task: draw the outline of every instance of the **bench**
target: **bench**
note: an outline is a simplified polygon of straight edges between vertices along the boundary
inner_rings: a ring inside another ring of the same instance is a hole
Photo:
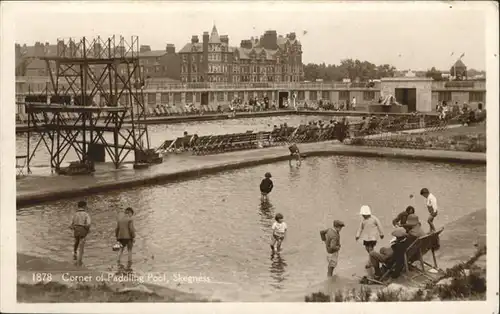
[[[422,275],[430,279],[432,279],[426,272],[425,267],[426,265],[439,271],[442,271],[438,266],[435,254],[436,247],[439,242],[439,235],[443,232],[444,228],[442,228],[429,234],[423,236],[415,240],[405,251],[404,256],[403,276],[409,272],[410,268],[415,270],[419,273],[417,275],[411,278],[412,279]],[[382,281],[389,276],[391,272],[395,270],[396,264],[387,269],[380,279]],[[424,261],[423,258],[428,252],[431,252],[433,259],[434,266]],[[420,268],[412,264],[419,262]]]

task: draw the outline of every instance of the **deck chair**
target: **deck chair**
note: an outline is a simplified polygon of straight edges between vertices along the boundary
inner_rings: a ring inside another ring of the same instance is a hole
[[[409,279],[413,279],[421,275],[422,275],[430,279],[434,279],[426,273],[425,266],[430,267],[442,272],[442,271],[438,266],[435,254],[436,245],[439,241],[439,235],[443,232],[444,228],[440,229],[417,239],[406,249],[404,256],[403,276],[407,275],[410,269],[416,270],[418,274]],[[432,253],[434,266],[424,261],[423,258],[429,251]],[[387,269],[380,279],[382,281],[387,278],[394,269],[396,265],[391,266],[393,267],[387,267]],[[412,264],[416,263],[420,264],[420,268]]]

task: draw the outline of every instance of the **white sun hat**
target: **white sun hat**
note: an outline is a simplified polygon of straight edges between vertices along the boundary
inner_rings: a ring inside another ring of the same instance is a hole
[[[360,215],[371,215],[371,210],[369,206],[367,205],[363,205],[360,210]]]

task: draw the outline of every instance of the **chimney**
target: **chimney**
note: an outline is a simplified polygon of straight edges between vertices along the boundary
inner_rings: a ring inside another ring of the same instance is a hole
[[[269,49],[274,50],[278,48],[277,41],[277,32],[274,30],[267,30],[264,35],[261,39],[261,46],[266,49]]]
[[[35,52],[35,56],[40,57],[40,56],[44,56],[45,52],[44,45],[39,42],[36,42],[34,48]]]
[[[191,42],[192,44],[199,43],[199,39],[197,35],[193,35],[191,39]]]
[[[151,49],[149,45],[141,45],[140,48],[140,53],[144,52],[148,52],[152,50]]]
[[[203,51],[202,49],[203,61],[201,71],[199,71],[203,73],[203,81],[207,83],[208,79],[207,75],[209,67],[208,64],[208,51],[209,33],[204,31],[202,41],[203,39]]]
[[[166,50],[167,54],[175,54],[175,45],[173,44],[167,44],[166,46]]]
[[[250,49],[252,48],[252,41],[250,40],[242,40],[240,44],[240,46],[241,48]]]
[[[15,57],[17,58],[21,57],[21,46],[19,44],[15,44]]]
[[[224,43],[228,45],[229,44],[229,40],[228,35],[221,35],[220,37],[221,43]]]

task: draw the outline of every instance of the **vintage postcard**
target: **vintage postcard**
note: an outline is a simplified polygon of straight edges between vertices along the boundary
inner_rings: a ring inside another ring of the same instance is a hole
[[[380,312],[455,311],[459,313],[498,313],[498,4],[494,2],[287,2],[259,1],[229,2],[166,1],[1,2],[1,286],[2,312],[135,312],[139,311],[234,312],[278,311],[283,312],[336,311],[357,313]]]

